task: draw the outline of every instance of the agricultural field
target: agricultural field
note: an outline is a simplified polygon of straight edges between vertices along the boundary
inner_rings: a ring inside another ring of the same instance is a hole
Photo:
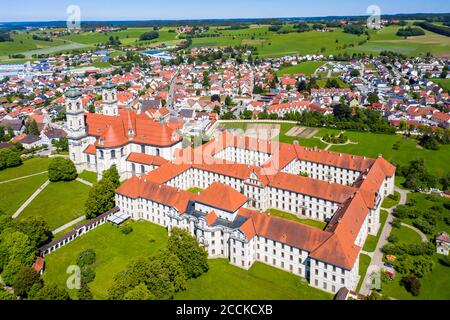
[[[74,34],[66,36],[60,37],[59,39],[69,40],[70,41],[83,44],[90,45],[102,44],[107,42],[111,36],[115,37],[118,36],[123,46],[124,45],[134,45],[140,43],[139,38],[143,33],[153,31],[153,28],[128,28],[130,29],[114,32],[85,32],[78,34]],[[162,29],[158,31],[160,36],[158,38],[151,41],[143,41],[146,43],[151,43],[160,44],[164,43],[168,44],[173,44],[179,42],[176,38],[177,34],[172,32],[169,32],[168,29]]]
[[[21,53],[30,51],[35,50],[42,49],[64,45],[66,43],[62,40],[46,41],[41,41],[33,40],[32,37],[34,33],[18,32],[19,33],[12,34],[11,37],[14,41],[0,42],[0,58],[7,58],[11,54]]]
[[[400,27],[398,26],[389,26],[379,30],[370,32],[371,38],[366,44],[349,49],[350,52],[361,52],[377,54],[383,51],[392,51],[407,55],[408,56],[415,56],[426,55],[427,52],[430,52],[437,56],[447,56],[450,51],[450,38],[425,30],[425,35],[412,37],[405,39],[396,35],[396,33]]]
[[[279,34],[269,31],[267,26],[256,26],[251,28],[238,30],[227,30],[211,28],[210,33],[218,32],[220,37],[197,38],[193,39],[193,47],[220,46],[250,45],[257,47],[260,57],[272,57],[296,54],[315,54],[319,53],[324,49],[323,54],[330,54],[337,51],[336,47],[351,44],[356,45],[365,38],[344,33],[340,30],[334,30],[334,32],[328,32],[324,33],[317,31],[298,33]]]

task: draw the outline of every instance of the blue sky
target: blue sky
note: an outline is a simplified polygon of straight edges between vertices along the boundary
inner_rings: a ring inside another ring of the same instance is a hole
[[[127,0],[0,0],[1,7],[0,14],[0,21],[4,22],[11,21],[38,21],[67,20],[66,8],[72,4],[80,5],[83,20],[142,20],[165,19],[192,19],[215,18],[252,18],[275,17],[307,17],[337,15],[364,15],[368,6],[372,4],[378,5],[381,9],[382,14],[405,13],[419,13],[450,12],[450,1],[434,0],[399,0],[395,1],[387,0],[260,0]]]

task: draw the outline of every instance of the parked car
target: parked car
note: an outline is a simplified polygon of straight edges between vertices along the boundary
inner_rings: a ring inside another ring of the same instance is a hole
[[[386,271],[385,274],[389,276],[390,280],[393,281],[395,280],[395,275],[393,273]]]
[[[394,269],[395,271],[395,269],[394,265],[393,265],[389,263],[384,263],[384,266],[388,268]]]

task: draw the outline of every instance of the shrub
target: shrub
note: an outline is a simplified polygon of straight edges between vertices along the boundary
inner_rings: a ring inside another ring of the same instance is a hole
[[[123,234],[127,235],[133,232],[133,228],[129,225],[125,225],[120,228],[122,230],[120,230]]]
[[[405,277],[401,280],[401,284],[405,287],[405,289],[409,292],[414,296],[418,296],[420,293],[421,285],[420,281],[416,276],[412,275]]]
[[[70,159],[60,158],[54,158],[49,165],[48,170],[48,177],[51,182],[66,181],[71,181],[76,179],[78,175],[74,163]]]
[[[443,256],[439,258],[439,262],[442,264],[447,267],[450,267],[450,256]]]
[[[79,255],[77,259],[77,265],[81,268],[85,266],[89,266],[94,264],[96,260],[96,254],[92,249],[88,249],[79,254]]]
[[[388,239],[389,242],[394,244],[399,242],[399,240],[398,236],[394,235],[390,235]]]
[[[81,268],[81,282],[85,284],[87,284],[95,280],[96,274],[93,268],[89,265],[86,265]]]
[[[413,222],[413,224],[414,226],[426,234],[432,234],[433,232],[434,227],[427,221],[421,218],[417,219]]]
[[[401,226],[401,221],[398,219],[394,219],[391,224],[393,228],[399,229]]]

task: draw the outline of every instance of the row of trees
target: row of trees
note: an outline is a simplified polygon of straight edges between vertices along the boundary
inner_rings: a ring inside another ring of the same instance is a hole
[[[397,31],[397,36],[405,37],[416,36],[420,36],[425,35],[425,34],[424,30],[420,28],[406,27],[407,28],[402,28]]]
[[[108,294],[110,299],[115,300],[165,300],[172,299],[176,292],[182,291],[186,289],[186,284],[188,279],[197,278],[209,270],[206,250],[202,247],[196,238],[192,236],[185,230],[174,228],[168,241],[167,248],[155,256],[148,259],[142,258],[131,263],[125,270],[114,277],[114,284],[109,290]]]
[[[418,26],[426,30],[440,34],[445,36],[450,37],[450,28],[446,26],[442,26],[434,24],[427,22],[415,22],[414,25]]]

